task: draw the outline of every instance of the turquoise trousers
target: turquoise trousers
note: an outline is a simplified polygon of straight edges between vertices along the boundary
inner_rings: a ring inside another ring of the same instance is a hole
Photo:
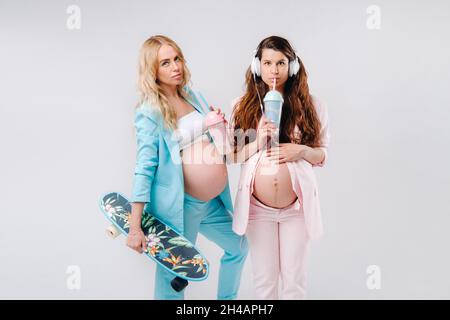
[[[246,237],[235,234],[232,230],[232,216],[228,213],[219,197],[206,202],[195,198],[185,192],[184,197],[184,236],[194,244],[199,232],[224,250],[220,265],[217,299],[224,300],[236,299],[240,283],[241,274],[248,252],[248,243]],[[178,293],[171,287],[170,282],[175,276],[158,265],[156,271],[155,287],[154,298],[160,300],[167,300],[172,299],[179,300],[184,299],[184,290]]]

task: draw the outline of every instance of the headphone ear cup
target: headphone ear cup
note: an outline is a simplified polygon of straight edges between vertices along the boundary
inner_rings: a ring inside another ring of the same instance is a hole
[[[294,73],[294,62],[296,61],[292,60],[294,61],[290,61],[289,64],[289,77],[292,77]]]
[[[258,57],[254,56],[251,65],[251,71],[254,75],[259,76],[260,76],[260,61]]]
[[[300,69],[300,65],[297,57],[295,57],[295,60],[289,62],[289,76],[291,77],[297,74]]]
[[[298,58],[296,56],[295,67],[295,73],[296,75],[299,71],[301,66],[300,67],[300,62]]]

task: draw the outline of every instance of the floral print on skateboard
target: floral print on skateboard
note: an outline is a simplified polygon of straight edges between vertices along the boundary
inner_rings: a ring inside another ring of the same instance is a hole
[[[199,281],[207,278],[209,269],[209,264],[205,258],[195,247],[191,242],[155,217],[148,213],[144,212],[142,218],[142,229],[145,235],[147,242],[147,248],[145,254],[177,276],[190,281]],[[101,198],[100,205],[101,209],[106,216],[122,233],[127,235],[129,230],[129,218],[131,214],[131,204],[127,198],[118,193],[114,192],[107,194]]]

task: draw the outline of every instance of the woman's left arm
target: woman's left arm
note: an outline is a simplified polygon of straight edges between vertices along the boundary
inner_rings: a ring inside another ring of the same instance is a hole
[[[292,143],[282,143],[277,146],[273,146],[267,150],[267,156],[272,161],[279,164],[287,162],[294,162],[299,160],[304,159],[310,163],[314,166],[321,166],[325,158],[325,153],[322,147],[312,148],[308,146]]]
[[[325,153],[323,149],[321,147],[313,148],[306,146],[304,147],[306,147],[303,152],[302,158],[309,162],[310,163],[314,166],[322,166],[325,159]]]
[[[318,166],[323,167],[328,156],[328,149],[330,141],[329,119],[328,112],[328,108],[326,104],[317,98],[313,96],[313,102],[316,107],[317,112],[321,124],[320,137],[320,147],[313,149],[317,150],[318,149],[322,151],[323,155],[323,159],[317,163],[315,162],[311,162],[313,166]]]

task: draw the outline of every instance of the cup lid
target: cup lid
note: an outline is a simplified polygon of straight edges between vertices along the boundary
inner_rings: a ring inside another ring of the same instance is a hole
[[[267,92],[265,96],[263,101],[279,101],[284,102],[284,100],[282,96],[278,91],[274,90],[269,90],[271,91]]]

